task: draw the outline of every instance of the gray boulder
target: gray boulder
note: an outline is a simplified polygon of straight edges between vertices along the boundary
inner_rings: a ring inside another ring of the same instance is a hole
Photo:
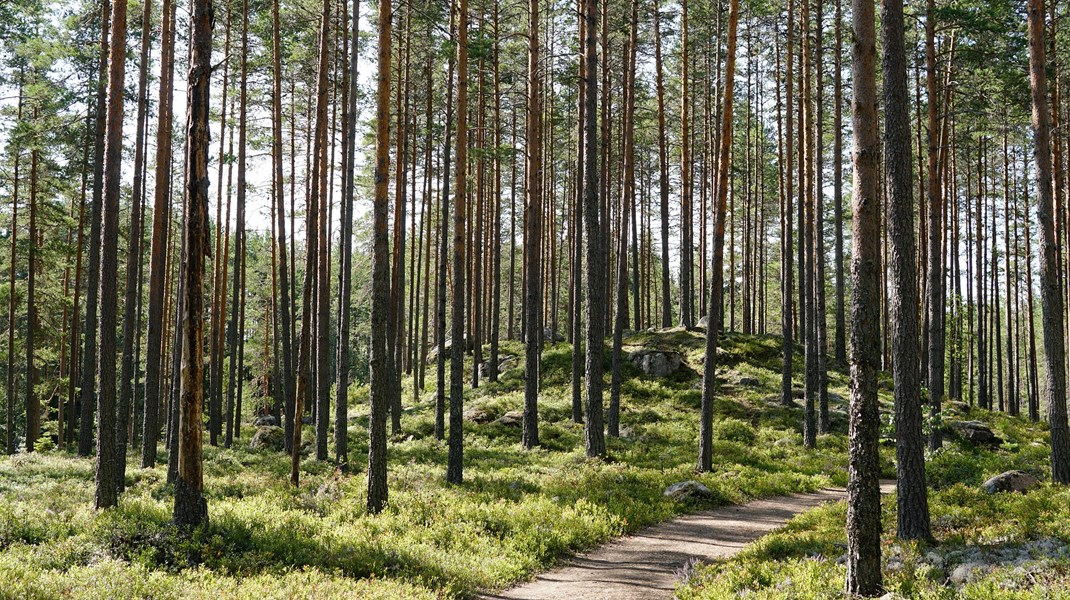
[[[482,407],[477,406],[465,410],[463,414],[463,418],[468,421],[479,424],[487,424],[495,419],[494,413]]]
[[[992,477],[983,484],[983,488],[986,493],[991,494],[1002,492],[1014,492],[1025,493],[1039,485],[1040,481],[1035,477],[1025,472],[1017,470],[1011,470]]]
[[[639,367],[641,371],[647,375],[655,377],[665,377],[674,373],[682,366],[682,356],[678,353],[669,351],[653,350],[641,350],[631,355],[631,360]]]
[[[691,480],[671,484],[664,490],[663,495],[672,499],[678,502],[694,502],[705,501],[713,498],[713,494],[709,488],[697,481]]]
[[[256,431],[250,443],[251,450],[265,450],[282,451],[285,446],[285,432],[281,427],[275,426],[260,426]]]
[[[439,351],[439,346],[435,345],[428,350],[426,361],[429,364],[436,362]],[[452,348],[452,339],[446,339],[443,345],[445,351],[447,360],[448,360],[450,352]],[[472,342],[467,338],[464,339],[464,349],[466,353],[474,349]]]
[[[509,427],[521,427],[523,420],[523,411],[517,410],[506,412],[502,417],[501,417],[494,421],[497,424]]]
[[[707,316],[703,316],[697,321],[696,327],[700,329],[708,329],[709,317]]]
[[[967,403],[959,401],[949,401],[947,405],[949,409],[957,411],[964,415],[971,413],[971,407]]]
[[[996,435],[987,424],[979,421],[959,421],[953,420],[947,422],[947,426],[951,433],[962,439],[975,445],[995,447],[1000,446],[1004,441]]]
[[[741,386],[756,387],[760,385],[760,381],[756,378],[752,377],[745,377],[740,377],[738,384]]]
[[[500,356],[498,362],[498,372],[499,374],[508,369],[514,367],[517,359],[516,355],[506,355],[504,356]],[[488,378],[490,373],[491,362],[489,359],[480,364],[479,370],[481,378]]]
[[[270,414],[259,415],[253,422],[253,425],[257,427],[262,427],[273,426],[277,425],[277,420],[275,416]]]
[[[543,334],[543,341],[549,343],[557,342],[561,342],[565,341],[565,337],[561,333],[557,332],[550,328],[545,328]]]

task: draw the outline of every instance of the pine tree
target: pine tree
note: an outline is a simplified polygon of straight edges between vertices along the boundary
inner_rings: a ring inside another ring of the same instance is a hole
[[[208,160],[212,17],[212,0],[194,0],[191,9],[191,33],[190,74],[187,95],[187,148],[186,153],[184,238],[181,304],[182,361],[179,417],[177,427],[178,464],[173,515],[175,523],[182,527],[195,527],[208,523],[207,505],[204,496],[202,457],[203,367],[203,297],[204,259],[208,254]]]
[[[877,392],[877,375],[880,365],[880,202],[878,175],[879,144],[877,115],[875,18],[873,3],[866,0],[852,1],[852,115],[854,143],[854,188],[852,194],[852,270],[853,288],[851,314],[852,323],[850,361],[851,390],[848,413],[849,438],[846,593],[873,597],[881,592],[879,459],[878,446],[880,422]]]

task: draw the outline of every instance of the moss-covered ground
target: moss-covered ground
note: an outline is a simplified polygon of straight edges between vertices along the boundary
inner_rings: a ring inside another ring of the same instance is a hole
[[[464,598],[517,583],[573,554],[639,528],[700,507],[677,504],[661,495],[667,484],[697,478],[715,493],[711,504],[740,503],[749,499],[846,484],[846,375],[831,372],[832,433],[820,437],[816,451],[801,448],[801,408],[785,408],[778,402],[780,347],[777,337],[726,335],[720,359],[713,472],[695,474],[702,335],[677,329],[631,335],[626,346],[680,351],[686,364],[670,378],[650,378],[626,363],[622,402],[622,438],[609,440],[607,460],[584,458],[582,425],[571,422],[570,345],[550,344],[543,355],[539,450],[523,451],[517,425],[465,422],[465,484],[451,487],[444,482],[446,445],[433,437],[434,410],[431,389],[415,395],[406,377],[403,431],[390,439],[389,507],[378,516],[366,513],[362,457],[367,449],[367,388],[354,388],[350,397],[348,434],[355,465],[351,474],[339,474],[330,463],[304,459],[301,487],[294,489],[287,484],[288,457],[248,448],[254,428],[247,424],[232,449],[206,446],[204,458],[210,525],[188,535],[170,526],[172,500],[163,466],[142,471],[131,453],[125,494],[115,510],[92,510],[94,461],[57,450],[0,458],[0,596],[16,598],[226,598],[355,597],[378,598]],[[953,445],[930,459],[937,536],[946,544],[996,543],[1047,535],[1070,536],[1070,492],[1050,487],[1020,498],[994,500],[975,491],[981,479],[1010,465],[1041,473],[1046,452],[1041,427],[991,416],[1009,444],[999,451],[982,453]],[[843,568],[835,563],[842,540],[842,506],[833,506],[798,519],[789,529],[758,544],[738,560],[697,570],[681,592],[686,597],[718,598],[743,590],[792,598],[838,593]],[[466,405],[497,417],[522,406],[523,370],[517,362],[498,381],[466,391]],[[882,475],[893,476],[892,448],[883,447]],[[776,595],[776,584],[788,576],[795,587]],[[523,354],[520,344],[504,343],[503,354]]]

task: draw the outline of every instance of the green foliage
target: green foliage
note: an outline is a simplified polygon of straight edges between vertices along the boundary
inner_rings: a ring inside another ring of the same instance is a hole
[[[738,419],[730,418],[719,420],[714,429],[714,435],[715,439],[737,442],[745,444],[750,444],[754,442],[757,436],[753,426]]]
[[[1028,494],[1006,493],[989,495],[979,487],[986,478],[1010,469],[1025,470],[1043,480],[1048,473],[1046,427],[996,413],[977,411],[969,415],[987,422],[998,435],[1011,442],[996,450],[979,449],[964,443],[950,442],[927,458],[930,507],[937,546],[895,541],[895,495],[883,497],[884,542],[882,546],[885,587],[896,598],[948,599],[955,598],[1070,598],[1070,555],[1065,546],[1070,540],[1070,489],[1046,484]],[[846,550],[845,522],[847,506],[842,501],[798,515],[782,529],[756,541],[732,559],[697,568],[677,590],[678,597],[687,600],[741,597],[758,599],[841,598],[845,571],[841,560]],[[953,583],[948,580],[955,567],[975,561],[985,565],[964,583]],[[1054,551],[1028,550],[1031,544]]]
[[[803,452],[799,433],[800,409],[786,409],[763,402],[779,383],[775,373],[748,363],[744,350],[728,381],[739,373],[760,378],[759,387],[725,387],[725,395],[718,397],[714,470],[695,475],[698,394],[695,371],[667,379],[646,378],[629,369],[622,391],[622,437],[608,439],[609,460],[588,462],[583,456],[582,425],[571,423],[571,346],[561,343],[548,346],[543,357],[545,383],[540,398],[540,448],[522,451],[519,428],[500,423],[465,423],[466,482],[459,487],[444,484],[446,446],[433,438],[433,394],[421,393],[417,405],[406,404],[403,434],[392,439],[390,450],[390,502],[383,514],[367,515],[363,474],[339,475],[328,464],[305,459],[300,490],[287,486],[288,457],[246,448],[253,430],[246,424],[240,442],[231,449],[206,447],[204,463],[211,524],[187,534],[170,525],[171,494],[163,468],[128,471],[127,490],[117,508],[99,513],[92,511],[93,462],[59,452],[20,454],[0,461],[0,578],[13,582],[3,593],[20,597],[270,597],[335,595],[383,598],[469,597],[480,590],[504,588],[554,564],[566,556],[690,509],[663,497],[666,485],[696,477],[713,491],[714,505],[841,484],[845,445],[837,437],[822,438],[816,451]],[[495,418],[522,407],[523,361],[516,361],[497,382],[466,391],[466,408],[480,408]],[[367,451],[367,388],[355,386],[351,390],[348,433],[353,457]],[[670,347],[673,342],[652,333],[629,338],[627,344]],[[507,341],[502,354],[521,354],[523,346]],[[740,344],[764,352],[763,339]],[[412,381],[405,379],[404,399],[412,399]]]

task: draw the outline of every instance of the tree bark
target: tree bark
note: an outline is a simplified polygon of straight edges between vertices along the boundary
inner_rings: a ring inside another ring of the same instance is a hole
[[[880,420],[877,392],[877,375],[880,365],[880,244],[880,200],[877,162],[880,152],[878,133],[875,60],[876,46],[874,4],[865,0],[852,0],[852,80],[854,189],[852,195],[852,270],[853,288],[851,313],[853,326],[851,334],[850,366],[849,438],[846,593],[873,597],[882,591],[880,552],[879,436]]]
[[[185,246],[183,254],[182,335],[182,360],[178,433],[178,470],[175,488],[174,521],[181,527],[195,527],[207,523],[208,515],[204,492],[201,454],[202,442],[203,384],[203,292],[204,258],[209,254],[208,235],[208,161],[211,58],[212,0],[194,0],[192,4],[192,28],[189,83],[187,95],[187,149],[185,187]]]
[[[238,158],[236,227],[234,233],[234,250],[232,266],[232,278],[231,317],[227,332],[230,359],[229,380],[227,386],[224,415],[224,446],[229,448],[233,442],[235,427],[240,427],[240,412],[235,416],[235,394],[241,374],[239,366],[239,336],[244,336],[244,331],[239,331],[242,297],[244,293],[243,265],[245,250],[245,226],[247,135],[247,108],[248,87],[247,83],[248,59],[248,0],[242,0],[239,95],[238,136]],[[216,257],[218,261],[224,261],[229,257],[225,256]]]
[[[174,0],[163,0],[161,11],[161,73],[155,173],[156,188],[154,192],[153,225],[150,249],[149,282],[145,371],[145,400],[142,441],[141,468],[151,468],[155,466],[160,425],[159,416],[161,393],[161,373],[163,354],[163,340],[167,242],[170,193],[172,118],[174,55]]]
[[[390,73],[392,37],[392,4],[390,0],[378,0],[378,66],[376,100],[376,155],[373,215],[372,286],[370,380],[370,402],[367,504],[369,512],[377,514],[384,508],[387,500],[387,455],[386,424],[391,398],[390,373],[386,372],[386,324],[389,317],[390,292],[388,234],[390,147]]]
[[[585,363],[585,385],[584,406],[586,417],[584,426],[586,455],[590,458],[605,456],[605,445],[603,427],[603,383],[602,378],[605,281],[605,253],[602,247],[603,238],[599,186],[601,182],[598,165],[599,147],[597,122],[598,68],[596,38],[598,22],[598,0],[584,0],[585,35],[583,43],[586,73],[585,86],[585,148],[583,215],[585,228],[584,257],[588,265],[585,284],[586,299],[584,343],[586,352]]]
[[[315,413],[316,433],[315,454],[317,460],[326,461],[328,457],[328,432],[330,421],[330,306],[329,208],[330,204],[328,179],[332,163],[328,161],[329,127],[328,109],[330,103],[329,84],[332,41],[331,0],[324,0],[320,39],[320,59],[316,111],[316,131],[318,159],[315,184],[318,188],[316,206],[318,210],[314,224],[319,230],[315,240],[319,247],[316,252],[315,303],[315,384]]]
[[[918,345],[918,312],[914,303],[914,295],[917,285],[913,195],[913,172],[902,0],[881,0],[883,102],[885,107],[885,173],[889,194],[887,221],[891,256],[890,273],[892,293],[890,305],[892,329],[891,334],[895,408],[897,472],[897,534],[901,539],[932,539],[928,507],[924,459],[925,440],[922,428],[922,404],[920,391]],[[934,334],[943,315],[942,310],[930,312],[930,334]],[[944,279],[938,269],[930,278],[929,289],[940,288]],[[933,260],[938,261],[943,251],[938,238],[935,247],[929,252],[930,267]],[[930,224],[930,239],[932,230],[942,231],[942,223]]]
[[[816,301],[817,297],[816,242],[817,238],[814,174],[814,138],[815,130],[811,88],[812,62],[810,43],[810,27],[809,0],[802,0],[800,13],[801,63],[799,122],[800,132],[800,198],[803,217],[800,221],[801,232],[800,239],[800,297],[801,319],[804,324],[803,330],[805,371],[803,437],[804,448],[816,448],[817,422],[816,406],[820,390],[820,377],[818,361],[818,350]]]
[[[142,237],[142,206],[143,172],[145,157],[145,111],[149,54],[149,47],[151,43],[151,2],[147,0],[142,5],[141,47],[138,89],[133,183],[125,290],[123,326],[123,341],[119,397],[119,412],[117,426],[117,448],[118,474],[117,478],[118,492],[122,492],[125,486],[127,438],[128,425],[130,421],[134,390],[135,369],[140,368],[135,362],[135,343],[138,339],[140,329],[138,325],[138,307],[140,295],[140,285]]]
[[[783,271],[781,280],[782,326],[781,402],[784,406],[795,407],[792,385],[794,342],[793,332],[794,328],[793,255],[793,205],[795,176],[793,172],[794,158],[793,139],[794,109],[793,105],[794,55],[794,0],[788,0],[788,18],[786,38],[786,62],[783,79],[786,106],[785,117],[785,139],[782,143],[785,157],[783,202],[782,211],[782,236],[781,267]]]
[[[1067,425],[1066,402],[1066,372],[1063,330],[1063,305],[1059,274],[1053,207],[1052,169],[1050,139],[1050,119],[1046,70],[1044,16],[1044,0],[1029,0],[1027,4],[1034,155],[1037,186],[1037,215],[1039,223],[1041,307],[1047,379],[1046,394],[1051,443],[1052,477],[1054,482],[1062,484],[1070,483],[1070,433]]]
[[[25,377],[26,447],[27,452],[33,452],[41,432],[41,404],[34,388],[37,382],[37,373],[35,363],[35,335],[38,324],[38,315],[36,303],[35,284],[36,274],[39,269],[37,258],[37,247],[39,240],[37,224],[37,201],[40,157],[40,151],[35,146],[30,152],[30,171],[28,213],[27,266],[27,329],[24,343],[25,347],[26,369]],[[32,118],[35,122],[40,116],[36,105],[32,112]]]
[[[455,56],[451,53],[447,61],[445,134],[442,152],[443,172],[440,190],[440,216],[436,305],[436,380],[435,423],[434,432],[436,439],[442,440],[445,436],[446,386],[446,314],[447,280],[449,245],[448,233],[449,225],[449,201],[452,133],[454,104],[453,100],[454,84]],[[451,2],[450,19],[450,35],[454,36],[456,25],[456,13]]]
[[[539,444],[538,429],[538,400],[542,345],[541,316],[542,308],[541,253],[534,250],[542,236],[542,163],[541,159],[542,139],[541,77],[539,0],[529,0],[528,36],[527,129],[525,148],[526,164],[525,248],[525,271],[524,294],[525,388],[522,442],[523,448],[531,449]]]
[[[627,304],[629,281],[628,261],[629,221],[634,205],[635,190],[634,157],[634,89],[636,46],[638,42],[638,0],[633,0],[628,41],[625,46],[625,59],[627,63],[624,71],[623,160],[623,197],[619,206],[619,241],[617,253],[616,308],[613,335],[611,389],[608,416],[608,434],[613,437],[619,437],[620,399],[622,380],[622,349],[623,333],[628,321],[628,308]]]
[[[356,151],[355,141],[357,113],[357,85],[359,50],[359,2],[353,2],[351,44],[349,60],[348,91],[345,124],[346,148],[343,181],[343,200],[341,214],[341,229],[339,245],[340,264],[339,281],[339,311],[337,340],[336,373],[335,446],[336,462],[343,471],[348,471],[348,391],[350,364],[349,348],[350,340],[350,320],[352,296],[352,246],[353,224],[354,170]]]
[[[123,100],[125,77],[126,27],[127,0],[113,0],[112,4],[106,130],[99,280],[100,328],[98,360],[99,386],[97,401],[98,422],[97,435],[97,454],[95,508],[113,507],[118,501],[116,446],[116,408],[115,369],[116,351],[115,344],[117,301],[117,253],[119,225],[122,148]],[[28,362],[27,381],[33,381],[32,358]],[[35,235],[31,224],[31,247]],[[31,312],[30,324],[31,332],[34,319]],[[34,269],[31,256],[30,273]],[[31,221],[33,214],[33,205],[31,201]]]
[[[681,324],[686,328],[692,327],[694,323],[692,312],[693,297],[692,268],[691,259],[692,253],[691,242],[692,230],[691,226],[692,200],[691,143],[689,129],[690,124],[689,107],[691,100],[689,96],[689,67],[688,4],[687,0],[681,0],[681,59],[681,139],[680,154],[681,158],[680,221],[680,312]]]
[[[726,224],[733,131],[733,111],[739,0],[731,0],[729,9],[721,118],[720,147],[718,152],[717,183],[714,222],[714,235],[711,264],[709,316],[706,339],[699,432],[698,471],[707,472],[712,471],[713,447],[713,397],[716,386],[716,358],[720,329],[723,318],[723,283],[724,241]]]
[[[928,376],[930,412],[935,419],[940,413],[944,390],[944,335],[944,281],[942,261],[942,222],[943,214],[941,180],[939,171],[940,133],[939,107],[936,73],[935,27],[936,23],[935,0],[927,0],[926,7],[925,39],[926,53],[926,87],[928,123],[927,185],[928,219],[928,296],[927,300],[929,328],[928,345]],[[941,428],[934,427],[929,438],[929,449],[936,450],[942,446]]]
[[[15,383],[16,378],[14,361],[15,357],[14,337],[16,325],[16,293],[15,289],[17,252],[17,234],[19,191],[19,171],[21,152],[15,151],[13,174],[12,213],[10,225],[11,235],[9,265],[9,286],[7,352],[7,381],[6,394],[7,398],[6,431],[6,440],[5,449],[8,454],[15,454],[16,448],[14,429],[15,425],[14,409],[17,393]],[[24,103],[24,83],[20,72],[19,93],[17,108],[17,118],[21,123]]]
[[[658,114],[659,180],[660,207],[661,267],[661,327],[671,327],[671,304],[669,252],[669,192],[668,155],[666,134],[662,48],[661,41],[659,0],[655,0],[653,5],[656,83]]]
[[[78,456],[89,456],[93,449],[94,441],[94,426],[97,347],[101,232],[100,228],[103,198],[105,137],[110,20],[111,3],[105,0],[102,4],[102,33],[100,42],[101,54],[96,104],[96,125],[94,153],[94,173],[90,220],[89,256],[84,337],[84,346],[80,371],[81,383]]]
[[[463,479],[463,364],[466,343],[465,334],[465,264],[467,194],[468,64],[468,0],[458,0],[457,33],[457,124],[456,157],[457,166],[453,242],[453,293],[451,323],[452,329],[451,339],[448,456],[446,479],[450,484],[460,484]]]
[[[844,367],[847,363],[845,299],[844,245],[843,232],[843,170],[842,166],[843,140],[842,114],[843,110],[842,61],[842,6],[843,0],[835,0],[835,51],[833,71],[834,98],[833,171],[833,205],[835,238],[834,247],[835,291],[835,307],[834,360],[836,365]]]

